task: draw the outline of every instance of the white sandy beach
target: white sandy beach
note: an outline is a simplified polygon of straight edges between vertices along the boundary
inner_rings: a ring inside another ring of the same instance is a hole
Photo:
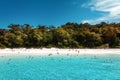
[[[45,48],[41,49],[33,49],[35,48],[27,49],[23,48],[13,49],[5,48],[7,49],[0,49],[0,56],[7,56],[22,55],[38,55],[42,56],[57,55],[107,55],[111,54],[120,55],[120,49],[63,49],[53,48],[49,49]]]

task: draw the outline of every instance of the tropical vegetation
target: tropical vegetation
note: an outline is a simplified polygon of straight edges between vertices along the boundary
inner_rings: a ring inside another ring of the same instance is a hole
[[[69,22],[65,24],[58,27],[52,26],[48,26],[38,25],[37,27],[29,25],[30,24],[19,25],[21,24],[11,24],[5,29],[0,29],[0,48],[45,48],[43,47],[48,48],[54,47],[61,48],[120,48],[120,23],[108,23],[102,22],[98,24],[94,24],[94,25],[87,23],[81,24],[83,23],[77,24],[79,23],[71,23]]]

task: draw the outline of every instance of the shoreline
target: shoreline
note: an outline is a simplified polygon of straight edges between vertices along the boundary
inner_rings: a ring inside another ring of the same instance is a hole
[[[28,49],[24,48],[15,48],[13,49],[8,48],[4,49],[0,49],[0,56],[18,56],[22,55],[25,56],[29,55],[34,56],[46,56],[57,55],[61,56],[68,55],[78,55],[76,56],[83,55],[120,55],[120,49],[66,49],[52,48],[48,49],[50,48],[41,48],[43,49],[33,48]]]

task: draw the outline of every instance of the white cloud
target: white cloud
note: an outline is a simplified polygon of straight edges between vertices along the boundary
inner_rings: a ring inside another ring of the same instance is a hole
[[[83,23],[89,23],[93,20],[85,20],[83,21],[81,22]]]
[[[102,16],[93,20],[92,19],[90,20],[84,20],[83,23],[87,21],[90,23],[92,23],[96,22],[97,24],[97,22],[106,21],[113,22],[111,21],[118,22],[118,19],[120,22],[120,0],[90,0],[92,1],[86,4],[83,4],[82,7],[86,7],[91,9],[93,11],[97,11],[107,13]]]

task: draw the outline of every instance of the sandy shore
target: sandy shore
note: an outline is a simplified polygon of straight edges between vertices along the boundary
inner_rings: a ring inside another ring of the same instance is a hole
[[[23,48],[15,49],[11,49],[7,48],[5,49],[0,49],[0,56],[9,56],[10,54],[10,56],[14,55],[12,56],[17,55],[38,55],[43,56],[58,55],[104,55],[115,54],[120,55],[120,49],[63,49],[53,48],[49,49],[45,48],[41,49],[32,49],[34,48],[28,49]]]

